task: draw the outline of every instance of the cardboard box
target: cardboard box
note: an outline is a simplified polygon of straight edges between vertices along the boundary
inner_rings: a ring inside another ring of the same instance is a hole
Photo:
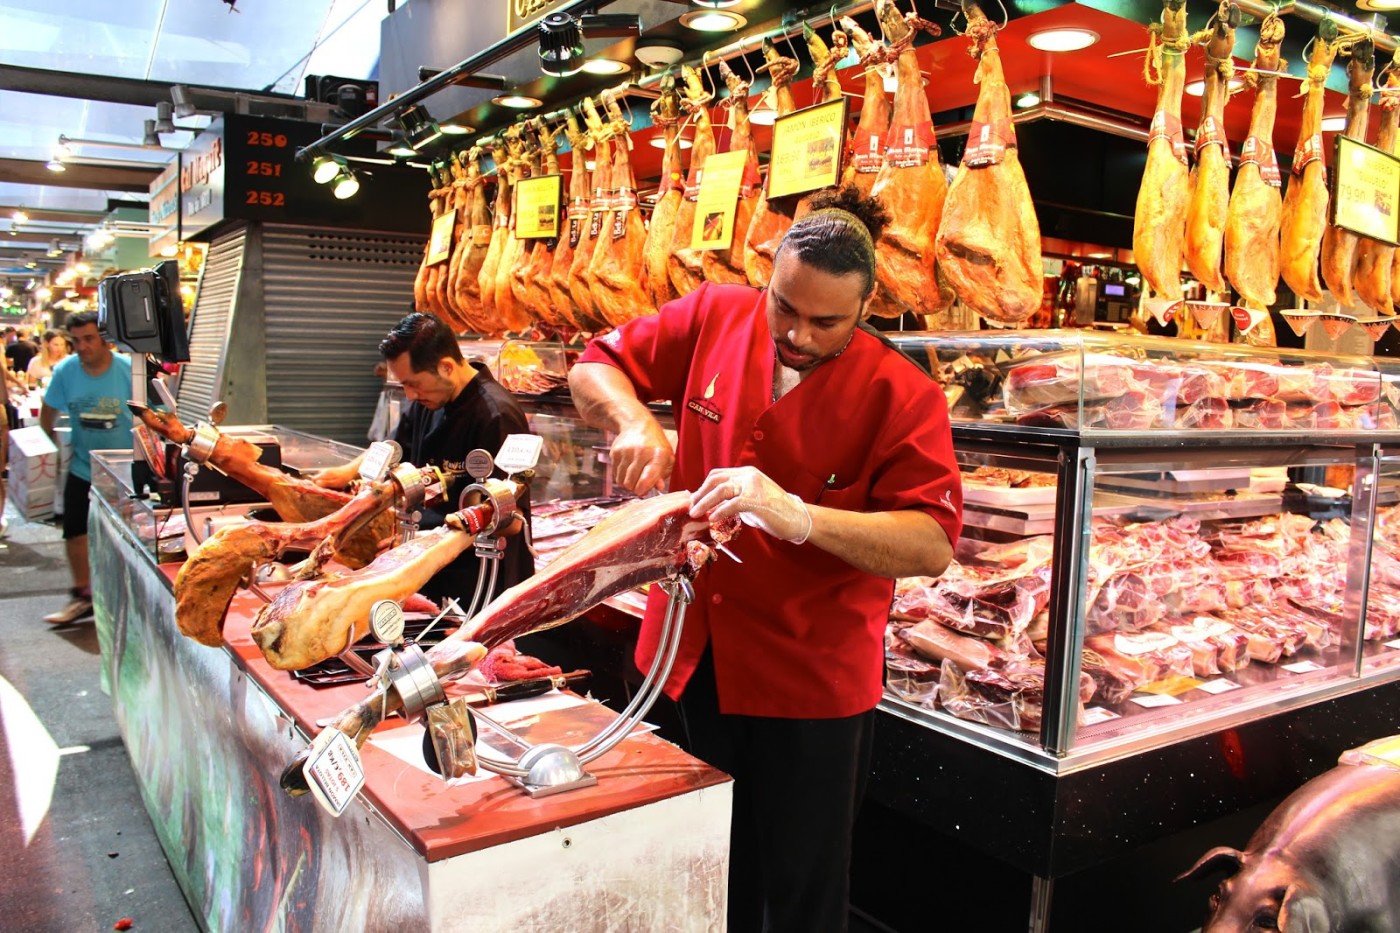
[[[8,494],[17,509],[28,521],[52,517],[60,462],[59,450],[39,426],[21,428],[10,432]]]

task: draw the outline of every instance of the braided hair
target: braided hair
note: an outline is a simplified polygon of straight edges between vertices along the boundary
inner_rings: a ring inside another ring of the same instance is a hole
[[[874,199],[864,195],[855,186],[845,186],[839,189],[821,191],[811,198],[811,211],[792,224],[780,243],[774,258],[785,249],[792,249],[804,264],[834,275],[858,274],[862,275],[862,292],[869,292],[875,277],[875,244],[892,218],[888,211]]]

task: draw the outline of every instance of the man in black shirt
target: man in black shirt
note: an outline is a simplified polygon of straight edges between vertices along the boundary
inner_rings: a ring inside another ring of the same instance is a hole
[[[392,377],[401,383],[409,403],[404,409],[393,439],[402,446],[404,460],[419,467],[434,466],[460,475],[450,479],[447,501],[423,512],[420,527],[425,530],[440,526],[448,513],[455,511],[461,489],[473,481],[465,472],[467,454],[478,447],[496,455],[508,435],[530,433],[525,413],[509,391],[503,388],[484,365],[465,362],[452,332],[433,315],[414,313],[400,320],[378,347]],[[475,591],[480,561],[470,549],[440,572],[423,589],[424,595],[434,599],[456,596],[465,609]],[[492,597],[530,576],[535,567],[522,535],[513,535],[508,541]],[[351,463],[320,472],[315,481],[331,488],[344,488],[357,476],[361,457]],[[520,502],[528,522],[528,494]]]
[[[22,378],[24,377],[30,361],[38,352],[38,347],[28,339],[25,332],[21,330],[16,333],[16,339],[5,347],[6,358],[12,371]]]

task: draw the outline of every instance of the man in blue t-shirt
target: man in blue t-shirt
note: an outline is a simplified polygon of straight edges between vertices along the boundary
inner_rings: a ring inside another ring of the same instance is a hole
[[[90,453],[95,450],[132,448],[132,417],[126,405],[132,391],[132,367],[129,358],[115,354],[98,329],[96,312],[79,312],[68,317],[67,329],[76,351],[56,365],[42,403],[41,426],[58,443],[53,430],[60,414],[68,413],[71,427],[72,458],[64,490],[63,536],[73,581],[72,597],[67,607],[43,617],[45,622],[57,625],[75,622],[92,614],[88,551],[88,499],[91,480]]]

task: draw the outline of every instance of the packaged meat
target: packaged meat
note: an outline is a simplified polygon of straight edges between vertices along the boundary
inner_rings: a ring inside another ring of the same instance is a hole
[[[1069,352],[1056,355],[1043,355],[1009,369],[1004,384],[1004,397],[1007,408],[1014,411],[1024,411],[1092,399],[1112,399],[1138,387],[1132,377],[1133,365],[1131,360],[1110,354],[1083,354]]]
[[[1225,613],[1221,616],[1249,637],[1248,651],[1252,659],[1266,663],[1276,663],[1283,657],[1293,657],[1306,641],[1307,635],[1305,628],[1297,624],[1280,623],[1276,620],[1262,618],[1255,612],[1244,610]]]
[[[1148,580],[1138,571],[1126,571],[1111,576],[1099,590],[1086,615],[1087,630],[1091,633],[1105,633],[1120,630],[1136,632],[1147,628],[1162,618],[1166,608]]]
[[[960,632],[990,639],[998,639],[1025,630],[1034,616],[1047,606],[1050,590],[1048,569],[1024,576],[983,582],[957,579],[943,581],[928,594],[928,616]]]
[[[898,637],[922,657],[938,662],[952,660],[965,670],[998,666],[1005,662],[1005,656],[996,646],[987,640],[962,634],[936,621],[927,620],[898,630]]]
[[[1211,616],[1197,616],[1187,621],[1181,621],[1170,625],[1165,631],[1191,650],[1193,672],[1198,676],[1212,676],[1225,672],[1238,670],[1250,664],[1248,649],[1248,636],[1227,622]]]
[[[1139,687],[1175,674],[1190,676],[1192,669],[1192,652],[1169,634],[1158,632],[1133,633],[1102,634],[1085,637],[1085,648],[1098,655],[1123,678],[1133,680]]]
[[[1014,661],[999,669],[962,670],[954,661],[943,661],[939,686],[939,704],[950,713],[960,718],[1019,731],[1034,732],[1040,728],[1043,714],[1045,663],[1043,659],[1034,658]],[[1084,705],[1094,696],[1095,682],[1088,674],[1080,673],[1077,716],[1082,717]]]
[[[1205,397],[1183,408],[1178,408],[1175,421],[1175,427],[1180,430],[1204,429],[1209,430],[1227,430],[1235,426],[1232,409],[1224,399],[1216,397]]]
[[[1268,430],[1282,430],[1291,427],[1287,403],[1276,399],[1259,399],[1236,405],[1232,409],[1235,427],[1242,428]]]

